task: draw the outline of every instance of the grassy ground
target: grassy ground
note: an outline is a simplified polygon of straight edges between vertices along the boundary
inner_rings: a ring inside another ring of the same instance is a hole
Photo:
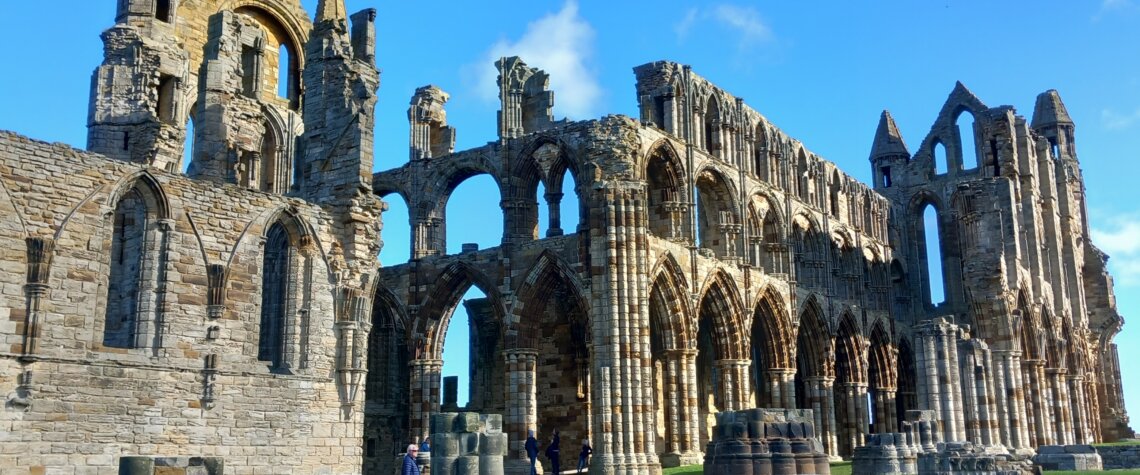
[[[1121,475],[1126,474],[1140,475],[1140,470],[1133,469],[1127,470],[1087,471],[1046,471],[1045,474],[1056,475],[1090,475],[1113,474]],[[690,465],[692,466],[676,467],[663,470],[665,475],[702,475],[702,465]],[[851,462],[840,462],[831,464],[831,475],[852,475],[852,469]]]
[[[1127,446],[1140,445],[1140,440],[1132,439],[1120,440],[1122,441],[1104,443],[1092,444],[1096,447],[1104,447]]]
[[[676,467],[663,470],[665,475],[701,475],[703,469],[701,465],[689,465],[691,466]],[[831,475],[851,475],[852,471],[851,462],[840,462],[831,464]]]

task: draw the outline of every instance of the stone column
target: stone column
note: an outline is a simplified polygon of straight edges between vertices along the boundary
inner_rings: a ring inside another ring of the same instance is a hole
[[[779,408],[790,409],[795,407],[795,388],[794,379],[796,369],[780,368],[771,368],[764,372],[767,382],[768,391],[764,399],[763,407],[768,408]]]
[[[751,361],[747,359],[724,359],[714,362],[720,376],[720,380],[717,388],[720,393],[720,399],[723,403],[722,411],[736,411],[746,409],[750,398],[749,372]]]
[[[820,438],[825,448],[825,452],[831,456],[838,456],[838,437],[835,430],[836,426],[834,411],[834,377],[815,377],[806,378],[806,386],[808,393],[808,402],[813,412],[814,421]]]
[[[846,382],[839,385],[846,416],[839,431],[845,438],[844,445],[853,451],[855,447],[863,446],[867,424],[867,408],[866,404],[867,392],[866,384],[858,382]]]
[[[1053,412],[1052,425],[1054,433],[1054,443],[1061,445],[1070,445],[1074,444],[1070,416],[1070,401],[1068,395],[1068,387],[1066,381],[1066,368],[1045,368],[1045,373]]]
[[[895,387],[881,387],[874,390],[875,418],[875,433],[889,433],[898,432],[897,396]]]
[[[529,463],[525,448],[525,441],[530,430],[537,430],[537,408],[536,383],[537,349],[512,349],[504,351],[506,377],[504,430],[509,436],[508,460],[506,464],[509,473],[529,474]]]
[[[1072,424],[1074,431],[1074,442],[1077,444],[1089,444],[1093,443],[1089,433],[1087,405],[1087,400],[1085,396],[1084,379],[1079,373],[1069,374],[1066,382],[1070,392]]]
[[[691,349],[671,349],[665,351],[665,360],[667,378],[665,382],[665,391],[667,399],[669,420],[665,421],[671,436],[666,442],[666,453],[661,460],[663,466],[680,466],[698,464],[703,461],[703,452],[700,441],[698,414],[698,399],[696,395],[696,382],[695,371],[697,350]]]
[[[943,319],[938,319],[916,326],[916,362],[918,401],[918,409],[935,411],[940,426],[935,432],[940,441],[962,441],[966,439],[961,389],[962,385],[959,369],[958,350],[959,330],[957,326]]]
[[[560,204],[563,197],[563,193],[557,192],[547,191],[544,196],[548,206],[549,226],[546,235],[548,237],[559,236],[563,235],[563,231],[561,227]]]
[[[410,371],[409,394],[410,435],[412,440],[422,440],[429,435],[431,413],[439,412],[440,398],[440,380],[442,365],[442,359],[417,359],[409,362]]]
[[[654,448],[653,406],[651,386],[652,372],[650,343],[644,332],[649,327],[648,296],[648,249],[644,183],[633,181],[609,181],[595,186],[589,240],[594,294],[590,325],[594,343],[592,402],[595,455],[592,459],[590,472],[611,475],[638,475],[646,473],[659,473],[660,467]]]
[[[970,339],[959,342],[960,358],[961,389],[964,408],[964,421],[967,439],[975,444],[990,445],[1000,442],[993,414],[995,414],[991,385],[990,353],[987,346],[979,340]]]
[[[1030,438],[1030,445],[1052,445],[1051,439],[1048,435],[1046,411],[1050,409],[1049,405],[1045,403],[1042,389],[1043,371],[1038,376],[1038,369],[1043,367],[1043,361],[1034,359],[1022,360],[1022,379],[1025,390],[1025,407]]]
[[[999,404],[1004,404],[1004,412],[999,420],[1004,426],[1002,434],[1002,443],[1012,449],[1027,449],[1032,446],[1027,422],[1025,404],[1026,399],[1025,388],[1021,369],[1020,352],[1007,350],[995,350],[993,354],[995,369],[995,379],[1000,378],[1000,392],[997,392]]]

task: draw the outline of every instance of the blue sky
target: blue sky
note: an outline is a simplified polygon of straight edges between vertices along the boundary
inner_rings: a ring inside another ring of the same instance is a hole
[[[1140,315],[1140,187],[1133,185],[1140,163],[1140,0],[997,2],[956,0],[851,2],[579,2],[433,2],[428,10],[419,2],[346,1],[349,11],[377,7],[378,63],[383,72],[377,114],[376,169],[396,167],[407,161],[407,103],[416,87],[433,83],[451,94],[447,118],[457,130],[459,150],[480,145],[495,139],[494,57],[515,54],[550,73],[557,117],[583,119],[613,113],[637,116],[632,67],[664,58],[692,65],[696,72],[741,98],[810,148],[865,182],[870,178],[867,157],[880,110],[890,109],[912,151],[923,138],[956,80],[961,80],[989,106],[1010,104],[1029,117],[1037,93],[1057,88],[1077,125],[1076,139],[1088,189],[1088,204],[1095,243],[1110,255],[1120,312],[1127,318]],[[38,2],[7,2],[0,23],[7,46],[0,50],[0,128],[83,148],[91,72],[101,61],[99,33],[113,23],[114,1],[67,2],[67,7]],[[448,209],[448,248],[472,241],[489,248],[500,241],[498,199],[487,177],[476,178],[459,188]],[[1140,414],[1140,364],[1140,323],[1134,323],[1118,337],[1129,413]],[[383,262],[395,265],[408,257],[406,209],[398,201],[385,219]],[[464,323],[449,331],[446,374],[466,373],[454,363],[466,358]],[[316,0],[301,1],[312,13]]]

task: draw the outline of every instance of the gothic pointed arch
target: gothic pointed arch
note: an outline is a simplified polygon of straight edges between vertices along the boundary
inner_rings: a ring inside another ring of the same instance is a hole
[[[649,304],[651,351],[654,355],[660,351],[691,348],[695,333],[692,314],[688,299],[688,287],[683,270],[671,253],[664,253],[650,274],[650,299]]]
[[[804,377],[832,377],[834,373],[834,363],[833,340],[821,306],[813,295],[804,302],[799,318],[797,337],[797,376]],[[798,391],[796,397],[801,397]]]
[[[463,296],[472,286],[477,287],[489,299],[494,317],[500,322],[505,321],[504,304],[495,281],[466,262],[461,261],[450,264],[429,281],[435,283],[429,289],[426,297],[416,315],[411,330],[415,344],[411,349],[413,358],[441,359],[445,335],[451,317]]]
[[[577,275],[567,263],[551,251],[545,250],[527,273],[522,285],[516,293],[517,297],[504,328],[504,340],[509,348],[535,348],[540,322],[534,318],[547,311],[555,311],[562,315],[567,315],[574,325],[585,325],[588,318],[588,303],[581,283]],[[585,339],[586,334],[577,335]],[[579,331],[586,330],[583,326]]]
[[[162,187],[151,174],[143,170],[120,179],[109,195],[108,202],[113,210],[107,217],[108,238],[104,247],[107,257],[105,296],[102,322],[102,343],[104,347],[129,348],[160,348],[162,344],[164,293],[157,291],[166,279],[167,258],[170,209]]]
[[[728,232],[740,223],[740,216],[736,188],[727,171],[722,169],[714,163],[709,163],[696,174],[694,186],[696,191],[697,225],[697,242],[700,247],[712,250],[719,257],[733,257],[736,253],[735,233]]]
[[[649,223],[649,231],[658,237],[671,240],[682,240],[686,233],[685,226],[688,210],[689,194],[687,190],[684,166],[671,142],[666,139],[662,139],[650,146],[643,170],[643,177],[647,184]]]
[[[761,293],[754,310],[752,320],[752,336],[753,360],[758,370],[775,369],[795,369],[795,331],[787,307],[786,300],[770,286]]]
[[[307,348],[308,335],[313,331],[307,318],[297,318],[308,313],[307,300],[303,296],[311,294],[315,250],[317,246],[310,231],[301,218],[291,209],[283,207],[270,214],[260,237],[262,243],[260,259],[260,315],[258,329],[257,360],[268,363],[270,370],[275,372],[290,373],[307,368],[308,353]]]
[[[715,351],[718,359],[745,359],[747,354],[747,334],[742,322],[743,306],[735,282],[722,270],[715,270],[706,280],[702,287],[698,307],[699,321],[711,323]]]
[[[870,334],[868,360],[868,381],[871,387],[894,389],[897,383],[898,377],[897,350],[890,336],[889,325],[884,319],[876,319]]]

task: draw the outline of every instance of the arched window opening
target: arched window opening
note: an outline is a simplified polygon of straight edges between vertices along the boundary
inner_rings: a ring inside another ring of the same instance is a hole
[[[897,375],[896,414],[896,427],[902,427],[908,412],[918,408],[917,375],[915,364],[915,355],[908,341],[903,338],[899,344],[897,363],[898,367]]]
[[[939,217],[937,210],[931,203],[923,208],[922,227],[924,248],[926,261],[927,279],[929,291],[927,297],[930,304],[937,306],[945,301],[945,294],[940,237]]]
[[[551,225],[550,221],[550,217],[552,209],[544,183],[540,181],[537,186],[535,194],[538,200],[537,213],[538,214],[536,235],[539,239],[550,236]]]
[[[124,195],[117,205],[113,217],[110,270],[103,342],[105,347],[132,348],[143,346],[140,324],[140,307],[143,288],[143,276],[146,265],[146,232],[148,224],[147,202],[137,189],[133,189]]]
[[[373,473],[388,465],[394,456],[403,452],[406,447],[409,373],[408,369],[409,357],[405,325],[398,315],[394,302],[388,301],[378,292],[373,307],[372,328],[369,334],[367,373],[364,397],[368,408],[364,420],[364,439],[365,451],[363,465],[365,473]]]
[[[171,8],[171,0],[156,0],[156,9],[155,18],[160,21],[168,23],[172,23],[174,19],[173,16],[173,11]]]
[[[696,372],[698,391],[698,408],[700,431],[700,446],[705,446],[712,437],[712,432],[716,424],[715,417],[723,403],[718,399],[719,375],[715,364],[716,358],[713,331],[713,322],[711,316],[705,315],[699,320],[697,339],[697,352]]]
[[[444,411],[466,408],[473,399],[473,392],[477,390],[489,392],[487,386],[471,384],[477,376],[487,377],[489,374],[480,374],[478,363],[481,352],[487,352],[488,348],[481,348],[481,343],[493,343],[493,341],[483,341],[480,326],[486,327],[496,323],[490,313],[490,303],[483,291],[472,285],[462,297],[462,303],[456,306],[451,315],[444,336],[442,377],[457,377],[455,400],[451,400],[445,384],[442,403]],[[497,348],[491,347],[489,352],[494,353]],[[494,363],[493,359],[483,363]]]
[[[278,59],[277,92],[278,96],[289,100],[292,96],[291,91],[291,58],[289,50],[286,44],[282,43],[278,49]]]
[[[721,148],[719,133],[721,125],[719,107],[717,102],[715,96],[711,96],[707,105],[704,118],[704,147],[710,154],[720,157],[719,152]]]
[[[285,365],[285,334],[288,323],[286,320],[291,268],[292,248],[287,230],[280,222],[272,225],[267,233],[264,247],[262,271],[262,291],[258,349],[258,360],[268,362],[272,370],[283,370]]]
[[[841,216],[841,208],[840,204],[841,194],[841,179],[837,171],[832,174],[829,193],[829,198],[831,215],[837,218]]]
[[[173,76],[164,74],[160,77],[158,89],[158,99],[156,112],[159,120],[167,124],[174,124],[176,120],[175,115],[176,89],[177,80]]]
[[[976,141],[975,125],[976,123],[973,114],[964,109],[959,115],[956,121],[956,126],[959,133],[962,164],[963,168],[968,169],[973,169],[978,168],[979,164]]]
[[[755,133],[755,138],[753,162],[753,173],[760,181],[772,183],[772,176],[769,162],[771,157],[768,148],[766,133],[762,124],[757,126]]]
[[[463,244],[476,244],[480,250],[500,245],[503,219],[499,201],[499,190],[494,178],[489,175],[483,174],[466,179],[456,188],[447,199],[445,218],[446,229],[440,228],[442,235],[438,237],[438,241],[446,246],[438,246],[450,254],[462,253]],[[531,216],[537,220],[537,203],[532,203]],[[533,227],[532,233],[537,233],[537,226]]]
[[[683,228],[685,211],[688,207],[683,205],[682,188],[682,172],[671,154],[658,148],[653,154],[648,161],[645,175],[648,186],[648,193],[649,231],[657,237],[672,240],[679,240],[688,234]]]
[[[738,224],[732,207],[733,199],[727,183],[719,174],[709,170],[705,170],[698,175],[694,192],[695,200],[697,205],[696,216],[698,227],[697,243],[698,247],[712,250],[717,257],[735,257],[735,244],[733,240],[736,236],[733,225]]]
[[[1051,150],[1053,159],[1057,159],[1060,158],[1060,149],[1055,139],[1050,139]]]
[[[540,182],[535,195],[541,199],[544,206],[539,206],[538,211],[539,237],[553,237],[576,232],[579,221],[579,202],[575,187],[575,182],[572,175],[567,170],[561,177],[550,182],[551,186],[559,186],[561,191],[553,192],[548,192],[544,184]]]
[[[408,207],[401,195],[396,192],[381,196],[388,208],[382,215],[382,222],[383,226],[382,233],[383,244],[379,256],[380,262],[386,266],[393,266],[405,263],[411,258],[411,227]]]
[[[256,48],[252,46],[243,44],[241,48],[242,74],[242,93],[246,96],[257,100],[257,87],[259,76],[258,52]]]
[[[947,164],[946,147],[940,142],[936,142],[933,148],[933,156],[936,174],[945,174],[948,170]]]
[[[195,132],[195,125],[196,120],[193,111],[196,107],[192,107],[186,124],[185,137],[183,148],[183,158],[180,170],[184,175],[188,173],[189,168],[194,156]]]
[[[998,152],[997,144],[996,140],[992,139],[989,142],[990,151],[991,155],[991,164],[993,176],[997,177],[1001,176],[1000,158]]]
[[[273,193],[284,193],[289,190],[290,180],[292,176],[291,163],[278,142],[279,138],[268,121],[266,121],[262,142],[262,148],[260,154],[260,166],[258,188],[262,191]]]

